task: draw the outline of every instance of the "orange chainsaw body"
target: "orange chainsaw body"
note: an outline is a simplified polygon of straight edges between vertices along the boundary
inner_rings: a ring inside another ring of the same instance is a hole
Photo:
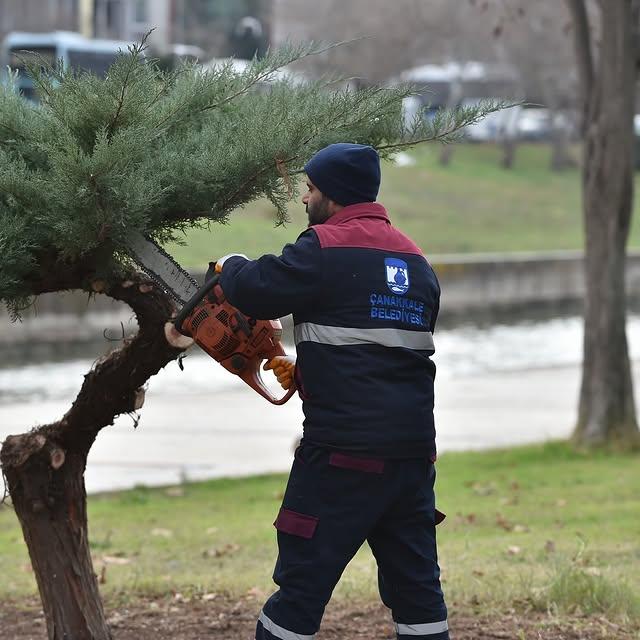
[[[273,404],[281,405],[288,401],[296,391],[294,384],[281,399],[276,398],[265,385],[261,377],[260,370],[263,361],[286,354],[281,344],[282,326],[279,320],[257,320],[244,315],[227,301],[219,283],[219,276],[216,275],[200,289],[182,310],[175,321],[175,325],[179,332],[192,338],[204,351],[232,373],[236,374],[247,384]]]

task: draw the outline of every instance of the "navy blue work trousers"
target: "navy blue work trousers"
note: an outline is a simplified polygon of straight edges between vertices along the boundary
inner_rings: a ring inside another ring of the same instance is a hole
[[[279,553],[273,578],[279,589],[264,605],[257,624],[256,640],[312,640],[319,628],[326,605],[346,566],[363,543],[367,541],[377,561],[379,590],[382,601],[391,611],[398,640],[448,640],[447,610],[440,584],[435,531],[437,516],[434,493],[435,469],[431,461],[422,458],[381,460],[354,456],[345,452],[332,451],[309,444],[302,444],[297,450],[282,505],[276,521]]]

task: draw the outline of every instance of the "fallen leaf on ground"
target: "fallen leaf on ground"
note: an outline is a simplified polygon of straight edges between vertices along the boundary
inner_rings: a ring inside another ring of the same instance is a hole
[[[510,522],[501,514],[496,514],[496,525],[506,531],[512,531],[514,528],[514,524]]]
[[[477,517],[475,513],[471,513],[467,514],[457,513],[456,516],[456,522],[460,524],[475,524],[477,520]]]
[[[507,552],[510,555],[516,555],[520,553],[522,549],[518,546],[514,545],[508,547]]]
[[[132,560],[129,558],[121,556],[112,555],[110,556],[106,555],[101,557],[102,562],[106,564],[121,565],[125,565],[130,564]]]
[[[221,547],[215,548],[210,549],[203,552],[203,557],[220,557],[228,555],[234,553],[240,549],[240,545],[233,543],[228,543]]]
[[[174,594],[174,599],[178,602],[184,603],[187,604],[191,602],[193,598],[187,597],[186,597],[182,594],[178,592]]]
[[[495,486],[492,484],[483,485],[479,483],[473,483],[472,488],[474,493],[479,496],[487,496],[493,494],[495,491]]]
[[[162,528],[155,528],[151,530],[151,535],[160,537],[169,538],[173,536],[173,532],[170,530]]]

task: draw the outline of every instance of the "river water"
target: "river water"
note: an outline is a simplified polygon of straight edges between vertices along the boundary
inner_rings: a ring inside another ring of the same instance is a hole
[[[151,380],[138,427],[131,416],[121,416],[114,425],[102,430],[90,454],[86,476],[87,490],[93,492],[139,485],[173,484],[182,480],[287,470],[290,463],[292,449],[301,431],[302,412],[297,396],[283,407],[272,406],[196,348],[189,351],[182,370],[173,362]],[[441,326],[436,333],[436,414],[439,451],[496,447],[568,436],[575,420],[582,345],[582,317],[570,316],[513,322]],[[93,362],[113,344],[105,340],[97,344],[27,344],[7,355],[0,364],[0,439],[60,418],[69,407]],[[635,379],[640,381],[640,314],[632,314],[627,325]]]

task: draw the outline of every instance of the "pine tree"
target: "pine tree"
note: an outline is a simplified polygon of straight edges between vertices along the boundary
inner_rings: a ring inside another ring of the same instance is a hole
[[[314,46],[286,47],[252,63],[242,75],[226,65],[204,73],[194,65],[163,73],[146,55],[144,42],[121,54],[105,78],[58,68],[30,67],[41,100],[37,106],[27,102],[8,87],[0,91],[0,297],[16,315],[35,295],[72,289],[107,295],[129,304],[139,324],[138,334],[91,368],[70,410],[59,421],[6,439],[0,453],[3,473],[28,546],[45,613],[50,638],[110,638],[89,554],[84,473],[89,448],[102,428],[112,424],[117,415],[137,411],[142,405],[146,381],[182,352],[165,339],[165,324],[175,310],[169,298],[133,267],[124,242],[130,230],[142,231],[163,244],[190,227],[227,221],[233,211],[264,195],[276,206],[278,222],[286,219],[286,205],[297,189],[293,177],[316,150],[335,141],[369,143],[385,157],[401,147],[429,140],[449,140],[463,127],[502,105],[490,105],[444,113],[430,123],[417,120],[407,128],[401,117],[401,105],[411,88],[371,88],[356,92],[339,88],[331,78],[296,87],[277,80],[276,69],[319,50]]]

